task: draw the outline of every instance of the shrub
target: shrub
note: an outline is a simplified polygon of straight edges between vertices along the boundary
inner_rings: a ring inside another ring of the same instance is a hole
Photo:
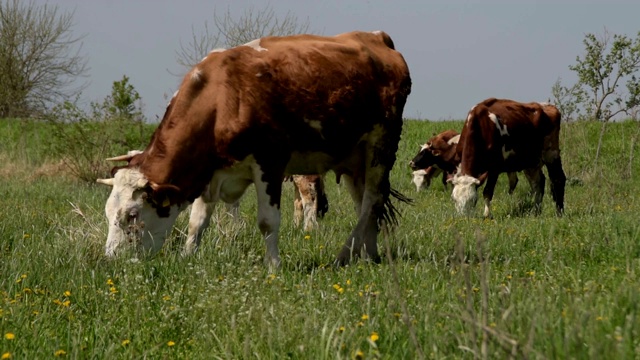
[[[67,101],[54,107],[51,112],[47,115],[46,120],[52,124],[52,133],[48,144],[53,156],[60,158],[73,176],[88,182],[95,182],[96,178],[108,177],[112,165],[104,161],[105,158],[125,153],[133,149],[142,149],[150,137],[153,127],[145,124],[145,120],[141,110],[139,95],[133,86],[128,83],[129,79],[125,75],[122,80],[114,82],[111,95],[106,97],[102,103],[91,103],[89,112],[82,109],[74,102]]]

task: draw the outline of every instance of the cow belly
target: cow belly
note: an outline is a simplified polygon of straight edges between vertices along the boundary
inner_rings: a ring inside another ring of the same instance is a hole
[[[215,171],[209,186],[209,191],[206,202],[215,202],[219,199],[228,204],[233,203],[240,199],[249,185],[253,182],[251,167],[256,162],[252,155],[244,160],[228,168],[222,169]]]

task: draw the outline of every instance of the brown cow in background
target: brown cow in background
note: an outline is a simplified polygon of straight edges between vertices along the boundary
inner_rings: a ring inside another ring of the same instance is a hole
[[[452,194],[458,212],[469,215],[477,203],[477,187],[486,182],[483,193],[485,204],[484,217],[491,217],[490,205],[498,175],[503,172],[524,171],[535,197],[536,211],[540,211],[544,192],[545,182],[542,166],[546,166],[551,182],[551,190],[558,215],[562,214],[564,209],[564,197],[566,177],[562,168],[559,145],[559,138],[561,115],[555,106],[543,103],[522,103],[511,100],[490,98],[474,106],[470,111],[461,134],[457,150],[461,155],[460,170],[453,179],[454,188]]]
[[[418,191],[429,186],[432,178],[442,173],[442,181],[444,188],[453,178],[454,174],[458,171],[461,155],[458,151],[458,146],[460,135],[456,130],[446,130],[445,131],[433,136],[424,144],[416,155],[410,162],[410,166],[413,170],[413,181]],[[514,172],[508,172],[509,184],[509,194],[512,194],[518,182],[517,174]]]

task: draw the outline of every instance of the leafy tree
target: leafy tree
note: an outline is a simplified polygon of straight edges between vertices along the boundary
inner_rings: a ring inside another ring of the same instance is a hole
[[[73,24],[73,13],[60,13],[57,6],[46,4],[37,6],[34,1],[14,0],[0,0],[0,117],[26,116],[41,112],[51,105],[66,100],[72,99],[82,91],[85,85],[76,85],[78,77],[86,75],[87,67],[87,59],[80,54],[80,41],[83,37],[74,37],[71,32]]]
[[[197,63],[214,48],[228,48],[241,45],[264,36],[282,36],[309,32],[309,20],[300,21],[297,17],[289,12],[283,17],[278,17],[271,6],[267,5],[259,10],[252,7],[247,8],[239,18],[234,18],[228,8],[224,14],[220,15],[214,10],[213,19],[213,30],[206,21],[203,34],[198,34],[192,28],[192,38],[188,44],[180,44],[180,50],[176,52],[178,64],[191,69]]]
[[[585,95],[584,91],[581,87],[579,82],[570,87],[563,86],[560,78],[558,78],[552,87],[552,92],[553,102],[559,110],[563,117],[563,121],[570,121],[582,118],[582,110],[580,104],[584,101]]]
[[[624,35],[614,34],[612,38],[605,29],[605,34],[600,39],[593,34],[587,34],[583,42],[585,46],[585,54],[576,58],[577,64],[568,67],[578,74],[580,86],[585,87],[587,96],[584,102],[586,109],[595,120],[608,121],[620,113],[624,113],[628,115],[630,110],[640,105],[640,80],[635,76],[640,68],[640,31],[635,39],[631,39]],[[626,81],[626,92],[619,86]]]

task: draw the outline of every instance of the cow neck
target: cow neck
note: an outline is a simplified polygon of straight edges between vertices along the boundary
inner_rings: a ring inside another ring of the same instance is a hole
[[[212,147],[213,139],[205,136],[212,133],[203,129],[203,124],[195,124],[184,121],[167,122],[165,118],[158,128],[145,152],[145,156],[140,169],[147,179],[160,185],[176,185],[180,190],[179,202],[187,201],[191,202],[201,194],[210,180],[216,165],[212,155]]]
[[[459,140],[458,146],[462,146],[462,151],[460,167],[460,174],[478,178],[481,174],[485,172],[484,165],[480,159],[482,159],[482,148],[485,140],[482,135],[482,132],[480,118],[478,106],[473,113],[473,114],[467,121],[463,130],[463,134]]]

